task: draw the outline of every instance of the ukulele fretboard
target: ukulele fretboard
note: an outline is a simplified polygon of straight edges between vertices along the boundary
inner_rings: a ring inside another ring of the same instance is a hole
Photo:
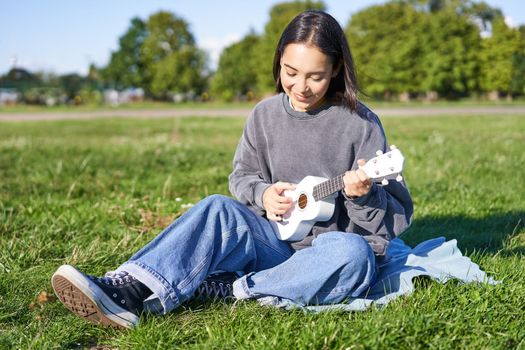
[[[343,180],[344,174],[341,175],[321,183],[315,186],[312,193],[315,201],[319,201],[344,188],[344,184]]]

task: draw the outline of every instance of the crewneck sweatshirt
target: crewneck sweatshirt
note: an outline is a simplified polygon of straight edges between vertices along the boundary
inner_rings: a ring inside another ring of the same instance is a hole
[[[298,183],[305,177],[309,175],[322,177],[330,179],[357,167],[357,160],[362,158],[366,160],[376,157],[376,150],[387,151],[387,143],[384,131],[378,117],[367,107],[360,102],[356,113],[341,105],[327,104],[310,111],[302,112],[292,109],[286,94],[282,93],[263,100],[255,106],[247,120],[233,160],[233,170],[229,178],[230,192],[241,202],[245,204],[258,215],[264,216],[265,212],[262,201],[264,191],[270,186],[278,181]],[[313,240],[320,234],[332,231],[352,232],[362,235],[370,245],[377,256],[383,256],[390,240],[402,233],[410,224],[413,212],[413,204],[405,182],[390,181],[388,185],[373,184],[369,193],[362,197],[348,198],[342,190],[337,196],[334,214],[327,222],[316,222],[309,234],[302,241],[290,243],[295,250],[311,246]]]

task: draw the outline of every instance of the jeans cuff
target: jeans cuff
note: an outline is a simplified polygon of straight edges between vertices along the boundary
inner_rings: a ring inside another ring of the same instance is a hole
[[[250,273],[234,281],[233,286],[233,295],[234,295],[236,299],[248,299],[253,298],[256,296],[254,294],[250,292],[247,281],[247,278],[253,274],[254,273]]]
[[[147,266],[132,261],[128,261],[120,266],[116,271],[126,271],[142,283],[152,291],[154,294],[145,300],[145,309],[155,313],[166,314],[180,305],[180,300],[175,291],[164,278]]]

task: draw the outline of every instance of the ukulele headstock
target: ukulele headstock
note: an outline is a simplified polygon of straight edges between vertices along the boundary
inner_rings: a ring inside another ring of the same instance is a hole
[[[387,177],[391,178],[392,176],[397,174],[396,179],[398,181],[402,181],[402,176],[399,174],[402,172],[404,164],[404,157],[401,152],[396,146],[392,145],[389,152],[385,153],[381,151],[377,151],[377,156],[371,159],[363,166],[360,168],[374,181],[381,181],[382,185],[387,185],[388,181]]]

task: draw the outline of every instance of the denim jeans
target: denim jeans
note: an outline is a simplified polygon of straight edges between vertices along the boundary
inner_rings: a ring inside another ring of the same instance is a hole
[[[239,299],[275,296],[287,299],[302,305],[338,303],[348,297],[355,297],[365,292],[376,276],[374,252],[361,236],[349,233],[331,232],[323,234],[314,240],[312,246],[295,252],[288,243],[277,239],[269,222],[258,216],[241,203],[223,195],[212,195],[198,203],[123,264],[117,270],[127,271],[151,289],[154,294],[144,302],[146,309],[158,313],[167,313],[189,299],[207,276],[215,272],[238,272],[242,276],[234,282],[234,296]]]

